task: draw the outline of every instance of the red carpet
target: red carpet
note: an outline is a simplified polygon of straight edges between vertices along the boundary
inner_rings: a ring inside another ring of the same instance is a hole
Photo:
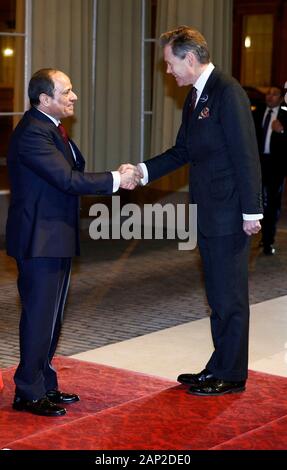
[[[14,386],[12,368],[3,372],[4,388],[1,393],[0,448],[6,448],[22,450],[34,449],[43,450],[71,450],[75,449],[90,450],[104,449],[119,450],[143,449],[152,450],[174,450],[243,449],[274,450],[287,448],[287,382],[286,378],[251,371],[247,391],[241,394],[228,395],[221,397],[197,397],[187,394],[185,388],[171,381],[134,372],[61,357],[54,361],[59,374],[61,390],[80,393],[81,401],[68,407],[68,414],[60,418],[46,418],[11,410]]]

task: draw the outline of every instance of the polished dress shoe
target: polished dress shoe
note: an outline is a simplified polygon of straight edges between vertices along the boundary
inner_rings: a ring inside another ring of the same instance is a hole
[[[206,369],[205,369],[200,372],[201,373],[193,374],[182,374],[178,376],[177,381],[185,385],[190,385],[194,386],[195,385],[199,385],[203,383],[207,383],[211,380],[214,380],[214,376],[211,372]]]
[[[273,246],[274,245],[265,245],[263,249],[263,253],[268,256],[276,255],[275,254],[276,250],[275,249]]]
[[[14,410],[21,411],[26,411],[37,415],[44,416],[51,416],[55,417],[58,416],[62,416],[66,414],[66,409],[62,407],[58,406],[53,403],[46,397],[36,400],[31,401],[25,400],[19,397],[15,397],[12,407]]]
[[[188,393],[193,395],[206,396],[216,396],[228,394],[241,392],[245,390],[245,385],[246,381],[231,382],[225,381],[221,379],[215,379],[207,383],[203,383],[197,387],[193,386],[189,388]]]
[[[79,396],[75,394],[70,394],[62,392],[58,390],[51,390],[46,393],[46,397],[48,398],[50,402],[57,404],[66,404],[64,405],[70,404],[76,402],[80,400]]]

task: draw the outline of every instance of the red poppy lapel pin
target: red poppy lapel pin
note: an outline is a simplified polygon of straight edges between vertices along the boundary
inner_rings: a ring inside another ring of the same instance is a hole
[[[209,117],[210,115],[210,111],[209,107],[204,107],[200,113],[198,117],[198,119],[204,119]]]

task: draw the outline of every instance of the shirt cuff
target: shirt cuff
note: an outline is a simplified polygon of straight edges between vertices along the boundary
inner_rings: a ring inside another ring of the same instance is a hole
[[[113,181],[113,193],[117,192],[119,190],[121,179],[119,171],[112,171]]]
[[[148,171],[146,165],[143,163],[139,163],[138,165],[142,170],[144,176],[143,177],[140,181],[142,186],[144,186],[149,182]]]
[[[243,220],[250,221],[255,220],[259,220],[263,218],[263,214],[244,214],[243,212]]]

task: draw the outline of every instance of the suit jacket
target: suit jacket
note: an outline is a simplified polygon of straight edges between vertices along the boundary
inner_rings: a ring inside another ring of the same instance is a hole
[[[286,105],[282,104],[278,112],[277,118],[281,123],[284,128],[284,133],[279,133],[272,130],[270,141],[270,152],[271,156],[270,161],[270,171],[274,171],[278,175],[287,175],[287,110]],[[264,151],[263,144],[263,140],[262,131],[263,133],[262,123],[266,107],[257,107],[253,114],[255,124],[258,143],[261,159],[262,160]]]
[[[101,173],[84,173],[85,160],[76,145],[71,141],[77,160],[77,169],[75,169],[75,161],[55,125],[49,118],[35,108],[31,108],[23,117],[13,132],[8,152],[8,169],[11,187],[11,197],[6,230],[6,238],[7,254],[16,258],[45,257],[69,257],[79,254],[79,195],[90,194],[111,194],[113,190],[113,178],[111,172]]]
[[[206,236],[228,235],[242,230],[242,214],[256,214],[262,212],[261,189],[261,175],[255,131],[248,98],[244,91],[235,79],[226,76],[215,68],[209,77],[194,112],[190,112],[191,91],[187,97],[183,108],[182,121],[174,147],[146,162],[149,180],[153,180],[172,171],[186,163],[190,163],[190,188],[191,202],[197,204],[199,230]]]

